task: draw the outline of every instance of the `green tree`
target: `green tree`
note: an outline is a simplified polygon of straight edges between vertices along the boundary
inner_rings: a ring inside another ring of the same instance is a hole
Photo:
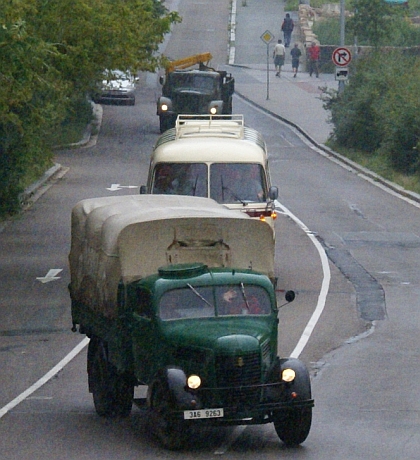
[[[0,214],[11,213],[19,208],[19,194],[22,190],[21,178],[28,169],[45,168],[51,160],[51,151],[44,144],[44,135],[54,126],[54,122],[63,116],[63,106],[57,103],[66,89],[66,83],[60,79],[60,74],[51,64],[51,59],[56,60],[58,56],[54,47],[35,37],[29,36],[24,21],[9,25],[3,24],[0,30],[0,60],[2,67],[0,74]]]
[[[404,70],[398,67],[393,75],[396,79],[387,91],[387,95],[378,102],[378,111],[384,114],[383,119],[383,137],[379,151],[389,162],[394,169],[405,174],[411,174],[420,173],[420,58],[405,56],[396,56],[397,62],[404,66]]]
[[[180,20],[176,13],[170,13],[163,7],[161,2],[156,0],[50,0],[46,2],[39,1],[38,14],[32,24],[33,32],[38,34],[49,43],[54,43],[56,48],[64,59],[59,59],[58,68],[74,86],[77,91],[87,90],[101,78],[101,72],[105,69],[129,69],[133,71],[153,71],[160,62],[157,52],[159,44],[163,41],[165,34],[169,32],[172,23]]]
[[[391,17],[397,15],[399,10],[395,9],[383,0],[353,0],[351,4],[354,14],[346,23],[346,28],[352,35],[369,44],[376,47],[380,45],[391,35],[393,29]]]
[[[50,165],[53,155],[47,140],[49,135],[63,119],[72,100],[83,97],[102,80],[102,70],[107,69],[128,69],[134,72],[145,70],[153,71],[159,64],[161,59],[156,50],[173,23],[180,20],[178,15],[167,10],[159,0],[0,0],[0,214],[13,213],[19,208],[19,194],[24,188],[23,178],[30,172],[41,171]]]
[[[393,169],[406,174],[420,173],[420,98],[420,61],[418,57],[404,54],[397,50],[382,53],[378,50],[359,58],[353,74],[342,94],[335,93],[327,95],[325,105],[331,112],[331,120],[334,125],[333,139],[339,146],[360,151],[370,155],[379,155],[384,159],[384,163],[391,165]]]

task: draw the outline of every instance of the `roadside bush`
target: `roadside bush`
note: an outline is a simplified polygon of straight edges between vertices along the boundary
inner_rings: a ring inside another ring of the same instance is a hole
[[[403,17],[393,18],[394,25],[393,23],[392,46],[418,46],[420,43],[420,27],[417,27],[410,23],[408,19]]]
[[[0,137],[2,141],[0,144],[0,217],[14,214],[21,208],[20,195],[31,180],[33,181],[40,177],[45,170],[52,166],[52,153],[45,145],[42,139],[37,132],[27,130],[24,135],[13,123],[0,123]]]
[[[340,146],[351,149],[358,149],[366,154],[375,155],[379,154],[398,171],[411,174],[420,172],[419,150],[420,126],[420,64],[419,58],[402,55],[399,51],[386,50],[386,52],[373,52],[359,59],[354,68],[354,73],[342,94],[329,94],[324,105],[331,113],[331,120],[334,125],[332,139]]]
[[[86,97],[78,95],[70,99],[68,103],[68,108],[65,116],[61,123],[56,128],[48,137],[48,144],[54,147],[58,147],[73,144],[79,142],[83,136],[89,123],[93,120],[92,105],[90,101]]]
[[[406,63],[405,72],[401,72],[398,83],[392,91],[388,91],[387,97],[380,100],[377,109],[384,114],[383,122],[383,140],[378,152],[387,158],[394,169],[405,174],[411,174],[420,173],[420,60],[412,57],[406,57],[402,59]]]
[[[313,27],[313,32],[317,35],[319,42],[323,45],[331,45],[340,46],[340,18],[325,18],[318,21],[314,22]],[[345,44],[349,46],[354,44],[354,37],[349,34],[345,34]]]

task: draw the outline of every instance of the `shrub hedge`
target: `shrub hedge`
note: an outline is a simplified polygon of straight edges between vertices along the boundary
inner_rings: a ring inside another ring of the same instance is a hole
[[[379,49],[359,57],[352,69],[352,76],[342,93],[329,93],[325,99],[325,107],[331,111],[331,120],[334,126],[332,140],[340,146],[359,150],[368,155],[380,155],[397,171],[407,174],[420,174],[420,58],[394,49]]]

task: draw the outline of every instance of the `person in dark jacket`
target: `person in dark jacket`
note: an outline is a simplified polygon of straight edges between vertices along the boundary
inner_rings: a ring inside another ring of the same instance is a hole
[[[293,76],[295,79],[298,71],[299,63],[300,58],[302,54],[301,50],[299,48],[298,43],[295,43],[295,44],[290,53],[292,58],[292,70],[294,74]]]
[[[289,47],[291,41],[291,37],[294,26],[293,20],[291,18],[289,13],[287,13],[285,18],[284,19],[281,28],[282,33],[283,31],[284,37],[285,47]]]

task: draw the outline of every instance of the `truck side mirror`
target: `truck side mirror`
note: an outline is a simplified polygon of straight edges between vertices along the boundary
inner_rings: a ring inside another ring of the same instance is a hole
[[[274,186],[271,186],[269,190],[269,198],[274,201],[275,200],[278,198],[278,187]]]
[[[142,194],[147,194],[147,187],[146,185],[142,185],[141,187],[140,185],[140,189],[139,193]]]
[[[288,304],[294,301],[294,300],[296,296],[295,292],[291,290],[287,290],[289,291],[286,291],[285,296],[286,303],[282,304],[283,305],[278,306],[278,310],[279,309]]]
[[[285,294],[285,299],[288,303],[293,302],[296,296],[295,292],[291,290],[287,290]]]

